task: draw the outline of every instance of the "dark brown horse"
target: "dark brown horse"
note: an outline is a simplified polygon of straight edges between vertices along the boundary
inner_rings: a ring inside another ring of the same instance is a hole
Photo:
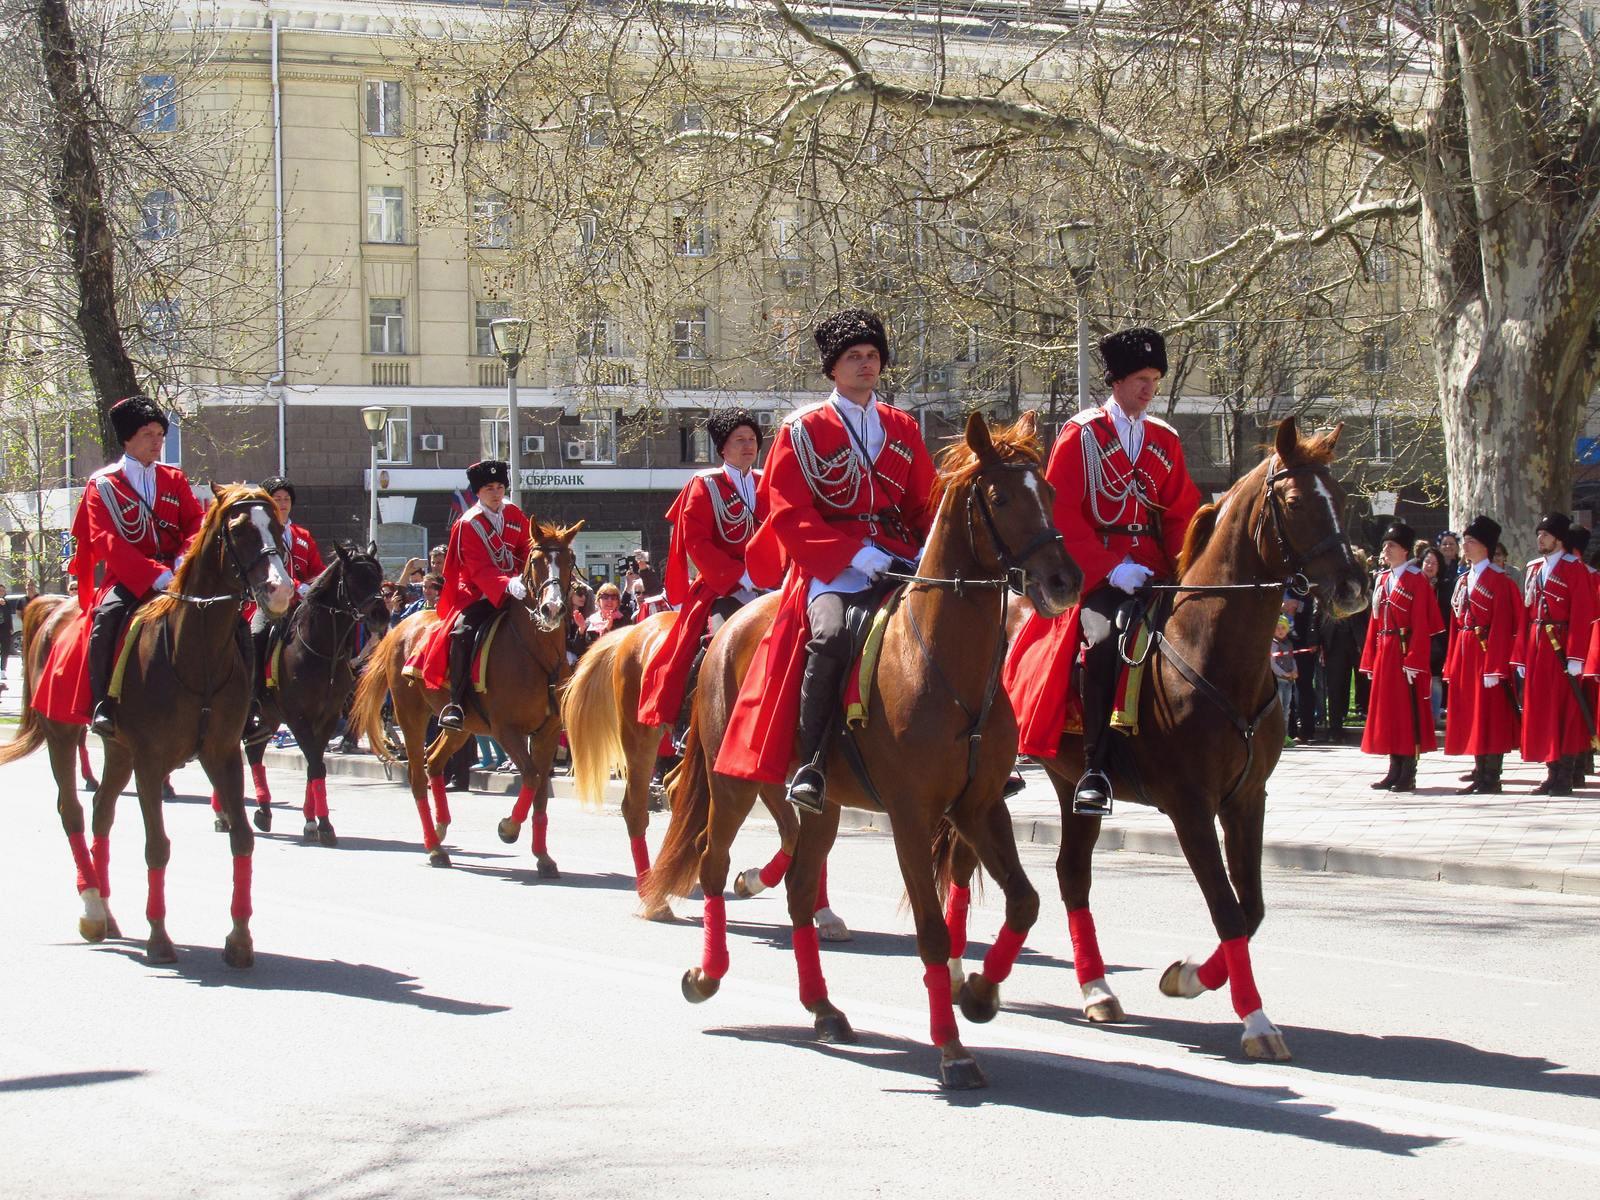
[[[1234,1008],[1244,1023],[1242,1046],[1249,1057],[1288,1059],[1284,1037],[1266,1017],[1254,983],[1247,942],[1264,918],[1261,865],[1266,783],[1281,754],[1285,722],[1270,669],[1269,646],[1286,587],[1315,588],[1336,617],[1358,611],[1365,603],[1365,581],[1339,525],[1343,493],[1330,468],[1339,429],[1302,441],[1290,418],[1277,429],[1274,451],[1215,505],[1203,507],[1194,520],[1180,562],[1180,590],[1158,594],[1171,612],[1152,652],[1140,701],[1137,737],[1115,739],[1112,774],[1117,796],[1156,806],[1169,816],[1202,892],[1221,945],[1205,964],[1173,963],[1160,981],[1165,995],[1193,997],[1229,981]],[[1093,1021],[1121,1021],[1123,1008],[1107,984],[1089,904],[1092,853],[1102,818],[1072,813],[1072,793],[1082,769],[1082,736],[1068,733],[1058,757],[1042,760],[1062,805],[1063,829],[1057,871],[1087,1017]],[[1226,867],[1215,827],[1220,821],[1226,841]],[[972,867],[957,864],[956,883]]]
[[[356,675],[352,664],[361,625],[368,624],[383,581],[383,569],[372,544],[364,552],[336,545],[334,561],[313,580],[303,601],[296,605],[282,628],[277,671],[271,687],[264,689],[259,731],[244,745],[256,791],[255,825],[264,832],[271,830],[271,809],[263,762],[265,745],[281,723],[288,725],[306,762],[303,840],[331,847],[338,843],[327,805],[325,752],[355,687]],[[225,818],[218,816],[219,831],[228,829]]]
[[[998,1009],[998,990],[1037,914],[1038,898],[1021,867],[1001,791],[1015,759],[1017,724],[997,677],[1003,653],[1007,579],[1022,581],[1039,611],[1058,614],[1076,600],[1082,579],[1051,524],[1052,490],[1043,479],[1032,412],[1011,428],[992,433],[980,415],[969,417],[964,439],[943,452],[938,510],[917,575],[887,624],[865,729],[854,735],[870,786],[857,776],[845,757],[844,736],[836,738],[826,768],[828,806],[823,815],[805,814],[787,882],[801,997],[822,1040],[851,1040],[850,1025],[827,996],[812,918],[817,880],[837,830],[841,805],[887,811],[915,923],[942,1083],[950,1088],[983,1086],[982,1072],[960,1042],[952,1010],[947,961],[950,940],[941,914],[930,853],[936,826],[946,817],[1005,891],[1006,921],[984,970],[966,983],[968,1014],[986,1020]],[[727,968],[724,896],[730,844],[756,800],[758,785],[712,771],[741,681],[779,602],[771,595],[746,606],[719,630],[701,669],[685,759],[669,784],[674,809],[665,844],[649,879],[646,898],[685,896],[696,881],[705,895],[705,957],[682,979],[685,997],[695,1003],[714,995]]]
[[[93,853],[85,846],[83,813],[73,786],[82,726],[44,719],[29,703],[54,640],[78,611],[77,601],[35,600],[25,615],[25,689],[23,717],[17,740],[0,750],[0,765],[14,761],[47,743],[58,792],[58,808],[78,870],[84,910],[79,931],[89,942],[120,934],[108,908],[110,837],[117,797],[133,776],[145,825],[145,856],[149,879],[147,956],[151,962],[175,962],[176,952],[166,929],[164,874],[171,853],[162,815],[162,785],[171,771],[197,756],[230,819],[233,868],[232,929],[225,941],[224,958],[233,967],[251,966],[251,857],[255,835],[244,818],[242,736],[252,687],[253,664],[243,652],[237,634],[241,607],[248,594],[274,620],[285,614],[295,591],[282,561],[281,530],[272,501],[264,491],[247,485],[212,486],[215,500],[166,593],[139,609],[140,624],[123,670],[116,736],[106,739],[101,781],[93,797]]]
[[[527,589],[527,600],[508,599],[502,607],[505,615],[489,646],[483,691],[474,692],[461,730],[444,730],[428,744],[426,737],[428,718],[449,702],[448,689],[430,690],[404,667],[423,636],[438,624],[432,612],[418,613],[389,632],[371,653],[351,707],[350,727],[364,730],[374,753],[391,761],[381,717],[385,696],[392,693],[395,718],[403,738],[409,778],[431,866],[448,867],[451,862],[442,845],[450,820],[444,777],[445,765],[470,735],[487,734],[498,740],[520,772],[521,786],[512,814],[499,822],[497,831],[503,842],[516,843],[522,823],[532,810],[532,848],[541,878],[558,878],[559,872],[547,849],[547,813],[549,775],[560,731],[557,690],[568,674],[565,643],[566,601],[575,564],[570,542],[583,527],[582,522],[562,529],[539,524],[522,577]],[[431,789],[435,813],[430,821],[427,803]]]

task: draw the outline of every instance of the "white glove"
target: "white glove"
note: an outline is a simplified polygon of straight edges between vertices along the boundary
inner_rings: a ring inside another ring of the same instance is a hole
[[[1131,595],[1153,575],[1153,571],[1143,565],[1132,562],[1123,562],[1114,567],[1108,577],[1108,583]]]
[[[1483,677],[1483,685],[1485,689],[1493,688],[1499,685],[1500,681],[1500,676],[1486,673]]]
[[[185,553],[179,553],[174,560],[173,572],[182,567],[186,557]]]
[[[520,601],[525,599],[527,595],[527,589],[522,577],[511,577],[506,584],[505,592]]]
[[[1526,667],[1522,665],[1518,665],[1516,668],[1517,672],[1519,678],[1525,679],[1526,673]]]
[[[175,573],[171,570],[163,570],[155,579],[152,584],[152,590],[163,590],[172,580]]]
[[[297,591],[300,597],[303,598],[307,596],[310,590],[310,585],[308,582],[304,582],[297,585]]]
[[[1404,673],[1409,684],[1414,684],[1419,676],[1420,670],[1408,667],[1404,669]]]
[[[751,578],[747,570],[741,575],[739,583],[741,587],[754,591],[759,590]]]
[[[1577,677],[1581,675],[1583,664],[1581,660],[1569,658],[1567,661],[1567,673],[1571,676]]]
[[[866,575],[869,579],[876,580],[886,571],[893,561],[891,555],[875,546],[865,545],[853,556],[850,565]]]

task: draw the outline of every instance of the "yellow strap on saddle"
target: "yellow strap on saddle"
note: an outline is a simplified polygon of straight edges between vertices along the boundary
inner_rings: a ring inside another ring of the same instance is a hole
[[[269,656],[266,674],[266,685],[269,689],[278,690],[281,676],[283,641],[276,640]]]
[[[114,700],[120,700],[126,665],[137,643],[138,634],[144,619],[144,613],[136,611],[130,619],[117,655],[107,696]]]
[[[487,693],[487,667],[493,641],[505,618],[505,611],[500,611],[492,620],[482,639],[478,652],[474,660],[472,672],[474,690],[480,694]]]
[[[889,618],[895,605],[886,602],[879,605],[875,612],[858,664],[858,698],[852,700],[846,707],[846,724],[851,728],[865,728],[868,721],[872,686]]]
[[[1121,675],[1117,689],[1117,700],[1110,719],[1110,726],[1131,735],[1137,735],[1140,693],[1150,644],[1150,633],[1146,622],[1142,617],[1128,645],[1128,655],[1136,665],[1121,664]]]

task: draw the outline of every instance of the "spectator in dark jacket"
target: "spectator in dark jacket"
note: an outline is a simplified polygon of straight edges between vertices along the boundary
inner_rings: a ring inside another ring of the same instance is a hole
[[[1291,642],[1296,651],[1296,664],[1294,720],[1290,735],[1302,742],[1317,741],[1318,686],[1320,682],[1320,631],[1318,625],[1318,605],[1313,594],[1303,598],[1291,597],[1286,601],[1284,612],[1291,617]]]

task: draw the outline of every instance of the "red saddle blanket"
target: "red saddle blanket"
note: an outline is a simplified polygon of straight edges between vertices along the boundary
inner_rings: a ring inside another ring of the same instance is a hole
[[[419,640],[404,666],[403,674],[421,680],[425,688],[432,690],[445,689],[449,683],[448,671],[449,643],[453,622],[437,621]],[[495,615],[481,638],[471,666],[471,679],[474,690],[480,693],[486,692],[487,665],[492,643],[506,615],[502,612]]]
[[[1051,758],[1058,754],[1063,734],[1082,734],[1081,667],[1084,649],[1079,611],[1076,606],[1058,618],[1046,619],[1031,613],[1018,634],[1005,663],[1002,680],[1017,717],[1019,728],[1019,754]],[[1131,667],[1125,662],[1119,665],[1111,727],[1136,735],[1140,694],[1150,642],[1148,627],[1143,619],[1123,644],[1137,665]]]
[[[59,626],[32,700],[32,707],[47,719],[63,723],[88,725],[92,714],[93,701],[89,678],[88,647],[93,610],[76,609],[70,618]],[[120,699],[122,677],[131,648],[130,642],[142,623],[142,613],[136,610],[124,626],[113,659],[114,667],[109,694],[114,699]]]

